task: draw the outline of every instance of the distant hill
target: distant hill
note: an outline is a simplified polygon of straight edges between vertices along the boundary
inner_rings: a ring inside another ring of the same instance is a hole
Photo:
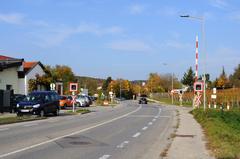
[[[97,87],[102,86],[102,85],[105,80],[105,79],[91,77],[81,76],[75,76],[76,80],[78,81],[80,89],[81,88],[85,88],[89,90],[89,94],[94,95],[92,94],[96,93]]]

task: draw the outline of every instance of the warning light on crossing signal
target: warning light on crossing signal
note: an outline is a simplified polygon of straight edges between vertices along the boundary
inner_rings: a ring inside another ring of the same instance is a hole
[[[203,92],[203,83],[204,82],[198,81],[194,83],[194,92]]]

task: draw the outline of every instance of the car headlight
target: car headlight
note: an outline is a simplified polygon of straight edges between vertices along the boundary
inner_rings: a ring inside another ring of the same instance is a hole
[[[16,107],[19,108],[19,104],[17,104]]]
[[[40,104],[35,104],[37,105],[33,105],[33,108],[39,108],[40,106]]]

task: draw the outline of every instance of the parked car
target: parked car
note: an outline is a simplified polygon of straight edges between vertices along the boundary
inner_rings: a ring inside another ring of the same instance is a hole
[[[11,113],[13,113],[17,112],[17,104],[23,100],[26,96],[21,94],[14,94],[12,98],[12,102],[10,110]]]
[[[77,95],[76,102],[76,106],[81,107],[86,107],[90,106],[90,101],[88,97],[83,95]]]
[[[35,91],[26,96],[23,100],[17,104],[17,114],[18,116],[22,116],[23,114],[27,114],[38,115],[42,117],[46,115],[47,114],[52,113],[57,116],[59,115],[59,109],[60,111],[59,102],[59,96],[56,92],[52,91]]]
[[[139,104],[147,104],[148,102],[146,98],[147,97],[141,97],[139,100]]]
[[[65,109],[67,107],[71,107],[72,105],[72,97],[70,96],[71,97],[67,96],[69,97],[65,96],[60,96],[60,101],[59,99],[60,107],[61,108]]]

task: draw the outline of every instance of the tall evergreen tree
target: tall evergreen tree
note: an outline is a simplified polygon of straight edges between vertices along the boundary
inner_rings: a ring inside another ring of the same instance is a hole
[[[105,80],[107,81],[104,81],[102,88],[104,92],[106,92],[110,83],[111,83],[112,79],[113,78],[109,77]]]
[[[231,74],[229,78],[232,86],[236,87],[240,87],[240,65],[239,63],[238,67],[236,67],[233,74],[232,75]]]
[[[183,77],[181,81],[184,85],[191,86],[193,86],[194,82],[194,73],[192,69],[192,67],[191,67],[186,71],[188,72],[185,72]]]

